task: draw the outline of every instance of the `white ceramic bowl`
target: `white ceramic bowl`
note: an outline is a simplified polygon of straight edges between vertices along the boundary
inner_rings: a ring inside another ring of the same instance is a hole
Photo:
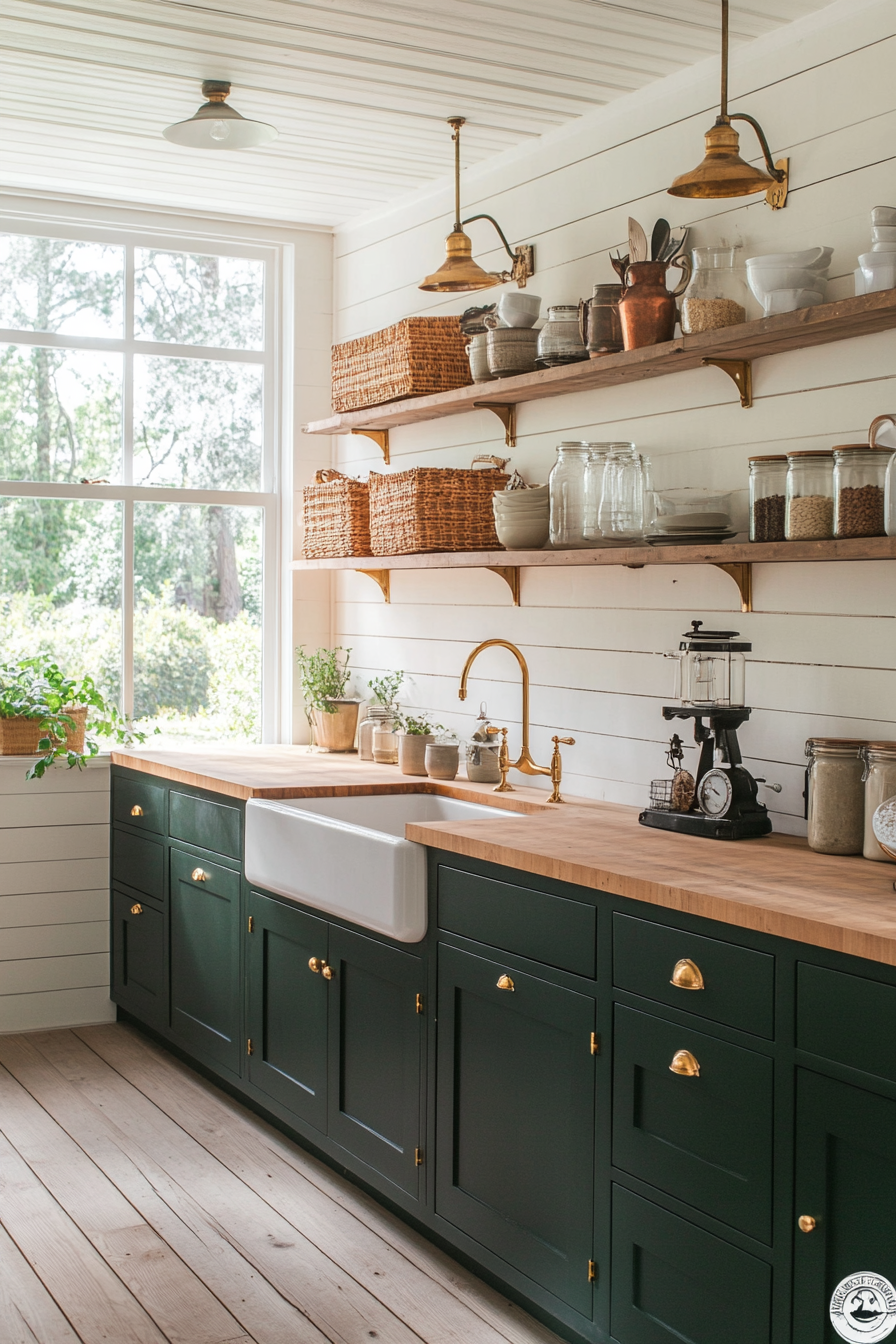
[[[815,289],[824,294],[826,286],[826,275],[806,269],[779,267],[771,267],[751,270],[747,272],[748,287],[760,303],[764,302],[767,295],[772,292],[787,289]]]
[[[745,264],[748,269],[770,267],[783,267],[793,269],[808,269],[822,271],[828,269],[834,248],[820,246],[800,251],[786,252],[778,254],[766,254],[747,259]]]
[[[763,301],[764,315],[771,316],[821,305],[825,300],[826,294],[815,289],[803,288],[784,288],[772,291],[765,296]]]
[[[888,289],[896,287],[896,251],[886,252],[878,252],[865,253],[858,258],[865,282],[865,294]]]
[[[547,517],[528,523],[504,523],[500,519],[496,520],[496,532],[499,540],[504,547],[511,550],[541,549],[547,543],[550,532],[549,518]]]
[[[882,226],[872,227],[872,251],[875,252],[896,250],[896,226]]]
[[[873,227],[882,226],[896,226],[896,207],[889,207],[879,206],[872,209],[871,214],[871,222]]]
[[[494,492],[493,499],[497,507],[513,510],[530,507],[547,503],[549,496],[549,486],[545,484],[526,489],[510,491],[506,490]]]
[[[508,291],[502,295],[498,303],[498,314],[507,325],[513,327],[532,327],[538,319],[542,301],[540,297],[532,294],[524,294],[518,291]]]

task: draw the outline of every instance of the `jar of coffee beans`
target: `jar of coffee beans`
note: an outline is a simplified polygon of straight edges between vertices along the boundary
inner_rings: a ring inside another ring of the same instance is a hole
[[[750,540],[756,542],[783,541],[785,537],[785,512],[788,462],[786,454],[754,456],[749,458],[749,470]]]
[[[787,454],[788,466],[786,489],[785,535],[787,540],[827,539],[833,536],[834,503],[833,498],[833,450],[794,451]]]
[[[886,473],[891,453],[891,449],[872,447],[866,443],[835,446],[833,475],[835,536],[839,538],[885,536],[885,513],[884,506]]]

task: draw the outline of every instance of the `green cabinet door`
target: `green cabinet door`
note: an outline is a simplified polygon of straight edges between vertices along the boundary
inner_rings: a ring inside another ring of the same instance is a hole
[[[331,924],[329,944],[329,1085],[328,1136],[415,1198],[419,1193],[422,1160],[423,1064],[425,1016],[417,1009],[424,1006],[425,977],[423,963],[419,957]]]
[[[240,904],[240,873],[172,848],[170,852],[170,953],[171,1031],[184,1046],[238,1074],[241,1057],[239,1036],[241,995],[239,970]]]
[[[152,1027],[166,1027],[168,1017],[167,970],[165,962],[164,917],[162,911],[113,890],[111,906],[111,999]]]
[[[805,1070],[798,1070],[796,1130],[796,1201],[794,1213],[794,1344],[833,1344],[841,1338],[878,1340],[890,1334],[896,1323],[896,1296],[874,1283],[857,1283],[836,1294],[842,1333],[831,1322],[831,1302],[839,1285],[861,1275],[896,1286],[896,1102]],[[801,1231],[797,1219],[815,1219],[814,1229]]]
[[[593,1288],[589,1276],[593,1231],[593,1178],[595,1067],[590,1038],[595,1028],[595,1003],[591,998],[451,947],[439,947],[437,1213],[581,1314],[591,1318]]]
[[[250,892],[248,902],[249,925],[247,936],[248,1012],[247,1032],[253,1050],[248,1059],[248,1080],[297,1116],[325,1132],[327,1098],[326,1089],[327,1017],[328,983],[321,972],[328,955],[328,922],[255,892]],[[314,969],[310,964],[313,958],[318,964]]]

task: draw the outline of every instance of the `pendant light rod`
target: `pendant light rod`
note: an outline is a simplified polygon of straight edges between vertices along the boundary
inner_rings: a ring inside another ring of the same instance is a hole
[[[721,0],[722,8],[721,51],[721,84],[720,107],[720,118],[728,120],[728,68],[729,46],[729,0]]]
[[[452,139],[455,147],[455,216],[454,231],[458,232],[462,230],[460,202],[460,131],[466,120],[464,117],[452,117],[447,120],[453,129]]]

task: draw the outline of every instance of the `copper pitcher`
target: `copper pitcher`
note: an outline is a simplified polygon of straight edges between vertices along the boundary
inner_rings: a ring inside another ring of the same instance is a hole
[[[619,304],[619,310],[625,351],[673,340],[677,312],[676,297],[683,293],[690,281],[692,268],[690,256],[678,255],[669,263],[659,261],[630,263],[625,272],[625,289]],[[665,281],[667,269],[669,265],[679,267],[683,273],[680,283],[672,292],[667,289]]]

